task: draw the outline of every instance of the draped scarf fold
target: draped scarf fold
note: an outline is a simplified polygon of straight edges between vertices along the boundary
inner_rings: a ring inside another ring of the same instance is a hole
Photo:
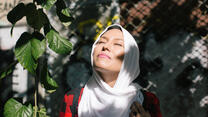
[[[93,68],[93,54],[96,43],[97,43],[101,36],[103,34],[107,31],[109,27],[116,26],[120,27],[122,31],[124,39],[124,53],[125,51],[124,57],[120,71],[114,87],[110,87],[108,84],[103,81],[94,68],[93,69],[93,74],[86,84],[78,107],[78,116],[81,117],[129,117],[130,107],[133,102],[134,101],[140,101],[138,102],[142,104],[143,100],[143,96],[140,90],[141,86],[133,82],[139,74],[140,73],[139,62],[139,49],[135,40],[131,34],[128,31],[118,24],[114,24],[110,26],[109,26],[100,34],[98,38],[94,43],[92,47],[91,58],[91,64]]]

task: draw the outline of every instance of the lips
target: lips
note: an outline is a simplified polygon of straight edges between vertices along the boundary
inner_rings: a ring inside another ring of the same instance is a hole
[[[106,54],[102,53],[98,55],[99,58],[103,58],[112,59]]]

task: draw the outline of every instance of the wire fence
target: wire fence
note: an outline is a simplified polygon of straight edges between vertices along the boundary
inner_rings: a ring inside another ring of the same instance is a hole
[[[194,32],[202,36],[206,36],[207,35],[208,27],[208,16],[207,12],[208,4],[207,0],[167,0],[169,1],[161,0],[145,0],[135,1],[137,0],[124,1],[120,0],[121,16],[121,24],[127,28],[129,30],[136,36],[143,32],[144,34],[148,29],[154,30],[157,35],[163,37],[167,36],[169,33],[173,33],[179,29],[184,29],[188,31]]]
[[[186,116],[190,117],[199,116],[204,117],[208,116],[207,110],[208,108],[208,103],[207,99],[208,93],[206,90],[208,89],[208,76],[207,78],[208,70],[208,0],[138,0],[140,1],[132,0],[126,1],[122,0],[119,1],[120,7],[120,24],[124,26],[127,30],[131,32],[137,40],[140,48],[141,58],[140,56],[141,69],[141,73],[137,82],[139,82],[142,86],[151,91],[156,93],[161,102],[161,109],[164,117],[171,117],[175,116],[182,117]]]

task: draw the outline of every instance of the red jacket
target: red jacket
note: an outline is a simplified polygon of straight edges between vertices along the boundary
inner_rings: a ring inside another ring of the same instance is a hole
[[[70,91],[65,94],[62,105],[61,106],[61,110],[59,116],[60,117],[78,117],[78,105],[81,99],[81,98],[83,91],[84,88],[80,88],[82,89],[75,89]],[[151,117],[162,117],[162,115],[160,109],[159,99],[156,96],[156,95],[150,92],[144,91],[142,89],[142,92],[144,96],[144,98],[143,107],[150,112]]]

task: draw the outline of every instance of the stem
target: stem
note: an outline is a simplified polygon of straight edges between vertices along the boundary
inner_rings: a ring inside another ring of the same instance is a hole
[[[38,105],[38,77],[35,77],[35,91],[34,95],[35,107],[34,117],[37,117]]]
[[[35,90],[34,98],[35,100],[35,108],[34,117],[38,116],[37,115],[37,91]]]

